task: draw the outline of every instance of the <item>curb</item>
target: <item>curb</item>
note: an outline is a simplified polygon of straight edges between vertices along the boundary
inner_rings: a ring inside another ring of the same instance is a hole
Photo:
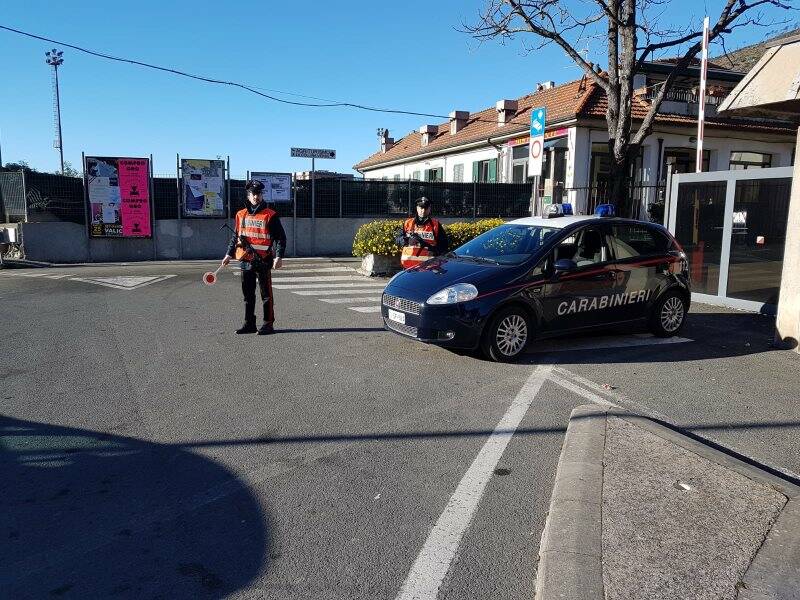
[[[549,511],[542,536],[535,596],[536,600],[581,600],[604,599],[602,540],[602,518],[603,462],[608,416],[620,418],[697,455],[774,489],[787,497],[787,501],[742,578],[743,586],[738,595],[737,600],[800,600],[800,486],[776,473],[774,469],[760,468],[699,440],[642,416],[614,407],[584,405],[576,408],[571,413],[556,473]]]
[[[602,509],[603,459],[606,435],[607,409],[594,405],[576,407],[571,413],[558,465],[550,506],[542,536],[535,596],[536,599],[585,600],[605,598],[602,565]]]

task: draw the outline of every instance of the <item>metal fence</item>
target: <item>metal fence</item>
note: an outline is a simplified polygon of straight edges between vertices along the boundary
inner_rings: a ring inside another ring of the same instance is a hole
[[[512,218],[530,215],[531,184],[470,183],[406,181],[327,179],[319,179],[314,183],[316,203],[313,212],[311,205],[311,181],[296,181],[297,217],[337,218],[390,217],[399,218],[412,213],[416,200],[423,196],[431,199],[436,216],[469,218],[498,217]]]
[[[512,218],[530,215],[531,184],[475,183],[330,179],[317,179],[314,184],[315,208],[311,206],[312,182],[308,180],[295,181],[293,192],[297,204],[296,213],[299,218],[361,218],[399,218],[411,214],[417,199],[425,195],[433,202],[434,212],[440,217],[474,218],[502,217]],[[1,172],[2,195],[6,221],[66,221],[85,224],[86,213],[83,178],[32,172]],[[173,176],[154,176],[152,182],[151,206],[156,220],[181,218],[181,181]],[[246,205],[245,180],[231,179],[228,183],[229,206],[231,215]],[[293,216],[293,204],[276,204],[275,209],[283,216]]]
[[[593,186],[564,188],[565,202],[567,197],[574,198],[573,202],[576,208],[587,214],[592,214],[598,205],[609,203],[615,205],[619,216],[635,219],[648,219],[648,208],[653,204],[663,204],[665,199],[665,185],[632,185],[629,189],[628,202],[622,203],[613,198],[610,184],[597,184]],[[573,192],[572,196],[568,196],[569,192]]]

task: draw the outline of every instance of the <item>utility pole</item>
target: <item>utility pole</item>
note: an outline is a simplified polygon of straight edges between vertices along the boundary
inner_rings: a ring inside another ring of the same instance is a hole
[[[58,77],[58,68],[64,61],[62,57],[63,52],[54,48],[50,51],[46,52],[46,63],[53,67],[54,110],[56,130],[56,138],[53,146],[59,150],[60,156],[60,161],[61,173],[64,174],[64,167],[63,146],[60,109],[60,99]]]

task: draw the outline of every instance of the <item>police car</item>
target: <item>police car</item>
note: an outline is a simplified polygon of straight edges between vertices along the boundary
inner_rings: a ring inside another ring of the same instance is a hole
[[[657,224],[613,217],[612,205],[601,205],[593,216],[572,216],[569,205],[552,205],[544,217],[523,218],[498,226],[449,253],[394,275],[382,294],[382,315],[386,329],[416,340],[452,348],[481,350],[490,360],[511,361],[520,356],[531,340],[643,320],[655,335],[665,337],[676,335],[683,325],[690,303],[688,264],[680,245],[666,229]]]

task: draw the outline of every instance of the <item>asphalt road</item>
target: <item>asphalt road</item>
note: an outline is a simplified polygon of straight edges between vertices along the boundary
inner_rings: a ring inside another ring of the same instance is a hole
[[[416,343],[383,331],[376,308],[381,285],[345,270],[352,262],[293,261],[276,277],[276,335],[234,336],[242,318],[238,277],[225,270],[216,286],[203,286],[199,277],[211,263],[160,263],[0,271],[0,478],[7,483],[0,498],[0,597],[114,598],[531,598],[535,584],[536,557],[564,432],[571,408],[589,401],[608,401],[657,416],[780,471],[800,473],[797,410],[800,357],[771,349],[771,318],[695,306],[680,343],[661,344],[637,331],[536,345],[520,364],[502,365]]]

